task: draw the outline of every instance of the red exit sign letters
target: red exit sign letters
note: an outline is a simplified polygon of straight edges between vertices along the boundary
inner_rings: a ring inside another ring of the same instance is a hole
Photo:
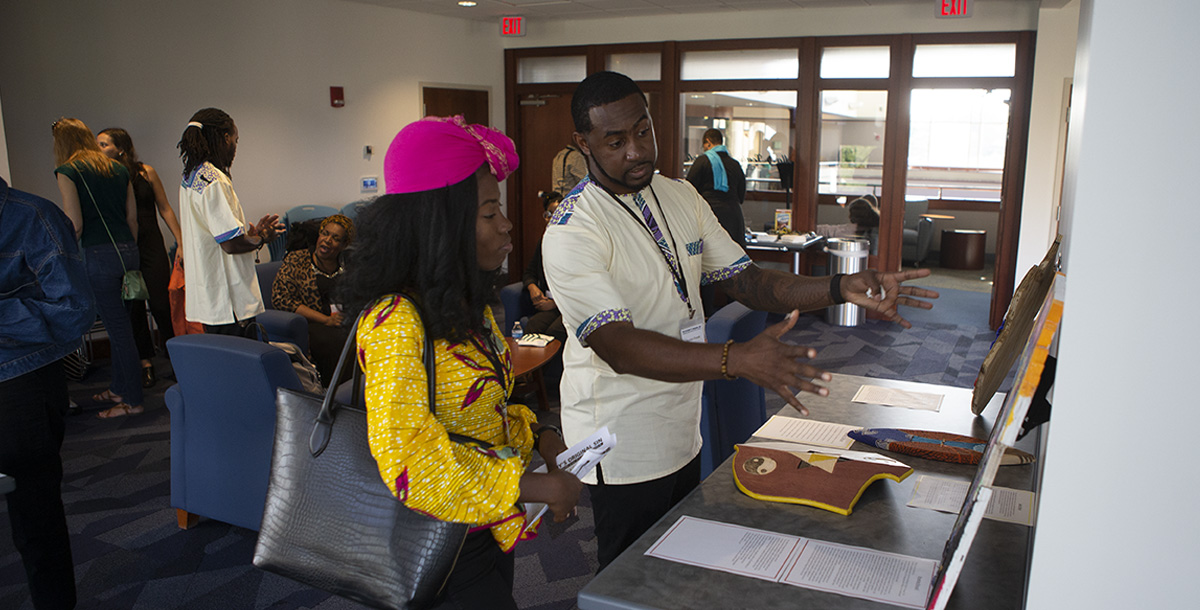
[[[935,0],[935,17],[940,18],[947,19],[966,18],[971,16],[974,0]]]
[[[510,16],[501,18],[501,36],[523,36],[526,34],[524,25],[523,16]]]

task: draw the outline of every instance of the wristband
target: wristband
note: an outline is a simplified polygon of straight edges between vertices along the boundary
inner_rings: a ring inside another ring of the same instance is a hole
[[[834,305],[840,305],[846,303],[846,299],[842,295],[840,285],[841,281],[845,274],[836,274],[831,277],[829,291],[829,295]]]
[[[555,432],[562,439],[562,433],[560,428],[556,426],[547,424],[541,426],[536,430],[533,431],[534,440],[533,445],[534,450],[538,450],[541,436],[543,432],[549,430]]]

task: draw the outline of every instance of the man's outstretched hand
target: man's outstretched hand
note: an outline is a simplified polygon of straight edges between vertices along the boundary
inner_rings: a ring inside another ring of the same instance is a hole
[[[916,269],[887,273],[881,273],[871,269],[842,278],[840,286],[842,296],[846,301],[876,312],[906,328],[911,328],[912,324],[898,314],[897,307],[901,305],[931,310],[933,304],[919,299],[935,299],[940,296],[936,291],[901,285],[906,281],[929,276],[930,269]]]
[[[807,415],[808,411],[793,392],[792,388],[822,396],[828,395],[828,389],[815,384],[812,380],[830,381],[830,373],[799,361],[810,360],[816,356],[816,350],[808,347],[793,345],[783,342],[780,338],[795,325],[800,312],[792,311],[784,321],[767,327],[764,331],[749,341],[730,346],[727,367],[730,375],[744,378],[762,387],[774,391],[803,415]]]

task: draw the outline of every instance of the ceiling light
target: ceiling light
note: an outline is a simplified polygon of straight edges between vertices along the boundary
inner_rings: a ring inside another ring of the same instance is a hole
[[[473,7],[477,5],[477,2],[470,0],[460,0],[458,3],[459,6],[464,7]]]

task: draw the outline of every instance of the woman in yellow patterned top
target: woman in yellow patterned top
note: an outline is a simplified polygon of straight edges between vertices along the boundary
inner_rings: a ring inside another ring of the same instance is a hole
[[[527,534],[522,502],[547,502],[557,521],[574,511],[582,485],[574,476],[553,466],[547,473],[526,472],[535,449],[550,466],[566,447],[554,426],[540,426],[527,406],[506,404],[513,385],[510,356],[488,305],[495,298],[500,268],[513,246],[508,233],[512,225],[501,213],[499,184],[519,163],[512,141],[496,130],[461,120],[430,118],[407,125],[394,139],[385,158],[386,193],[360,213],[358,234],[340,290],[348,311],[366,310],[356,329],[358,362],[364,372],[371,449],[385,483],[408,508],[445,520],[473,525],[440,599],[438,608],[517,608],[512,596],[514,563],[510,550]],[[432,340],[436,383],[434,413],[430,410],[423,355],[426,333]],[[448,434],[468,436],[478,442],[454,443]]]

